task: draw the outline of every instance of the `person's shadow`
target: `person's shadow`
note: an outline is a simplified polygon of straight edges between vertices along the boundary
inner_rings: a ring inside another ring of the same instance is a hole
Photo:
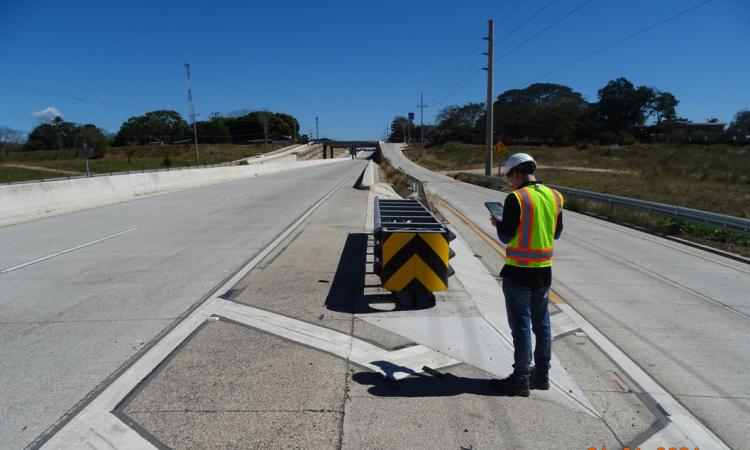
[[[491,389],[488,378],[471,378],[456,376],[449,373],[439,373],[434,371],[433,375],[418,373],[411,369],[393,364],[386,361],[376,361],[371,363],[382,368],[386,375],[374,372],[359,372],[352,375],[353,380],[362,385],[371,385],[367,392],[372,395],[380,397],[436,397],[455,396],[463,394],[470,394],[488,396],[498,396],[497,392]],[[409,374],[409,377],[398,380],[393,380],[393,375],[398,372]]]

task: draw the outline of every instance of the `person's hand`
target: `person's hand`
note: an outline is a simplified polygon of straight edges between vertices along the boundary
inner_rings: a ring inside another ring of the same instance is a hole
[[[492,214],[491,213],[490,220],[493,226],[497,227],[497,224],[502,222],[502,218],[503,217]]]

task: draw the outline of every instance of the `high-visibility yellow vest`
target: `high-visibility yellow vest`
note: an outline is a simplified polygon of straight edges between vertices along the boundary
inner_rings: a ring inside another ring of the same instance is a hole
[[[517,231],[507,245],[505,263],[512,266],[525,267],[549,267],[552,263],[554,237],[557,223],[557,217],[563,206],[563,198],[560,193],[541,184],[533,184],[513,191],[510,195],[515,195],[520,206],[520,223]]]

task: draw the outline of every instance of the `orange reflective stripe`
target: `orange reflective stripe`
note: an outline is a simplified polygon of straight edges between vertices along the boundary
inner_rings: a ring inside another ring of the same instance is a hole
[[[506,256],[513,259],[532,260],[551,260],[553,253],[553,249],[536,250],[522,249],[512,248],[508,247],[510,248],[506,248]]]
[[[525,249],[518,247],[513,247],[509,246],[505,248],[508,250],[514,250],[526,252],[530,253],[541,252],[546,252],[551,251],[554,249],[552,247],[539,249]]]
[[[520,212],[519,216],[519,225],[517,230],[518,236],[518,241],[521,242],[523,238],[524,230],[521,225],[523,221],[525,208],[524,196],[521,195],[520,191],[513,191],[513,193],[516,197],[519,203],[519,208]]]
[[[545,262],[550,261],[554,258],[550,257],[540,258],[536,258],[514,257],[508,257],[508,259],[517,260],[515,261],[522,262]]]
[[[526,187],[517,191],[523,199],[522,212],[519,225],[519,247],[524,248],[531,248],[534,217],[534,207],[532,198]]]

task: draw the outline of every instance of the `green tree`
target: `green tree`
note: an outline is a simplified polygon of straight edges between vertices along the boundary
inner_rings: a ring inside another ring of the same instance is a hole
[[[456,105],[452,105],[442,109],[437,116],[437,125],[439,132],[437,138],[444,142],[453,140],[464,142],[477,142],[484,139],[483,133],[485,116],[485,106],[480,103],[471,103],[462,106]]]
[[[409,119],[403,116],[396,116],[391,122],[389,135],[387,138],[387,142],[405,142],[405,133],[408,129],[409,125]]]
[[[234,144],[242,144],[250,141],[263,139],[264,135],[264,122],[268,112],[254,111],[240,116],[227,118],[225,123],[231,134],[231,139]]]
[[[535,83],[523,89],[515,89],[506,91],[499,95],[494,105],[494,128],[503,140],[521,140],[525,139],[538,140],[548,143],[566,144],[570,142],[573,138],[579,118],[587,108],[587,104],[582,95],[568,87],[563,85],[548,83]]]
[[[53,123],[43,123],[34,128],[30,134],[25,147],[28,150],[38,150],[69,149],[75,147],[79,130],[77,124],[70,122],[66,122],[59,116],[54,119]]]
[[[46,124],[41,124],[34,128],[30,134],[25,146],[26,150],[40,150],[57,148],[58,144],[58,138],[56,129],[54,125],[44,123]]]
[[[123,123],[115,138],[116,145],[140,144],[141,145],[155,141],[163,143],[170,143],[186,139],[190,137],[190,130],[187,123],[178,112],[170,110],[160,110],[147,113],[141,116],[133,116]]]
[[[216,112],[210,116],[209,121],[200,121],[196,122],[197,133],[199,142],[206,143],[231,143],[231,134],[229,129],[226,124],[226,119]]]
[[[631,132],[635,126],[642,125],[645,121],[648,107],[655,95],[654,90],[648,87],[642,86],[636,88],[630,81],[622,77],[611,81],[604,87],[598,91],[599,102],[597,107],[600,119],[607,130],[620,133],[625,132]]]
[[[24,140],[24,134],[19,131],[6,126],[0,126],[0,150],[7,156],[8,152],[17,150],[21,148]]]
[[[53,123],[49,123],[41,124],[32,130],[25,146],[27,150],[80,149],[84,142],[88,144],[91,148],[95,150],[93,157],[101,157],[105,154],[109,144],[109,140],[101,129],[92,124],[86,124],[80,125],[75,123],[63,121],[59,116]]]
[[[76,137],[75,148],[79,148],[84,142],[88,145],[92,152],[90,156],[92,158],[103,158],[107,151],[109,146],[109,141],[102,130],[93,124],[85,124],[78,127],[78,132]]]
[[[274,135],[280,135],[284,137],[288,137],[293,140],[296,140],[299,135],[299,123],[296,118],[288,114],[282,113],[274,113],[272,119],[271,130]]]
[[[654,116],[657,124],[661,124],[663,120],[667,122],[673,122],[677,119],[676,108],[679,102],[674,95],[666,91],[660,91],[654,90],[654,94],[647,106],[648,114]]]
[[[726,131],[727,135],[738,140],[743,142],[748,140],[748,136],[750,136],[750,110],[742,110],[737,112],[733,120],[730,124]]]

